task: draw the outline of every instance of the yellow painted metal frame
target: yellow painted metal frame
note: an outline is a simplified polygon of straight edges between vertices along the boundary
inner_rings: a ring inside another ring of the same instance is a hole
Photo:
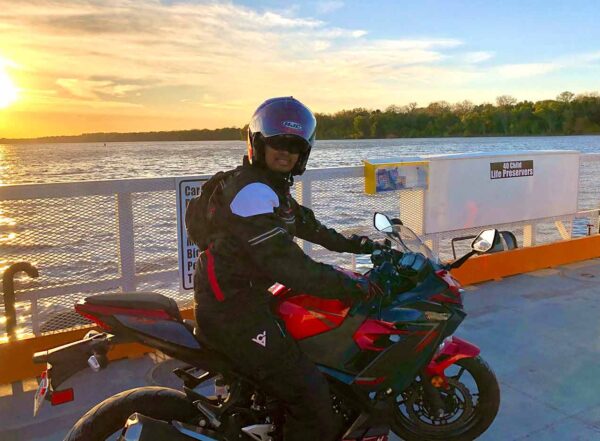
[[[589,259],[600,257],[600,234],[588,237],[580,238],[475,257],[469,260],[461,267],[452,271],[453,275],[464,285],[499,279],[504,277]],[[41,365],[34,365],[31,358],[35,352],[48,349],[80,339],[91,327],[73,330],[0,344],[0,384],[10,383],[37,376],[46,368]],[[128,357],[138,357],[153,350],[140,344],[123,344],[115,346],[109,354],[111,360]],[[189,308],[181,311],[184,318],[193,318],[193,310]]]
[[[429,166],[429,161],[396,162],[384,163],[371,163],[365,160],[364,163],[364,179],[365,193],[370,194],[376,194],[376,170],[379,168],[400,167],[407,166],[405,167],[420,166]],[[427,185],[429,185],[429,174],[427,174]]]

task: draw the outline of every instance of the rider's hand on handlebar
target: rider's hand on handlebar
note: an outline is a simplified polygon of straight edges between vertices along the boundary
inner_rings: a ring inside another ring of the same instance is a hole
[[[371,260],[374,265],[378,266],[387,261],[395,265],[397,265],[401,260],[403,256],[403,253],[393,248],[389,247],[382,246],[375,250],[371,255]]]
[[[383,248],[383,245],[373,240],[366,236],[352,235],[350,239],[357,243],[359,253],[364,254],[372,254],[375,250]]]

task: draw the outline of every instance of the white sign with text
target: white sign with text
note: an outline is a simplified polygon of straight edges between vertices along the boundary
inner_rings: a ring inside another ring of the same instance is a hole
[[[193,289],[193,276],[195,267],[195,263],[199,253],[198,247],[189,240],[185,226],[185,213],[187,205],[191,199],[199,195],[202,186],[210,177],[205,177],[191,178],[176,178],[177,233],[178,239],[178,253],[180,284],[181,290],[188,290]]]
[[[577,211],[579,176],[579,153],[575,151],[510,151],[504,152],[468,153],[428,157],[430,175],[429,188],[425,197],[424,227],[422,231],[427,234],[559,216],[570,215]]]

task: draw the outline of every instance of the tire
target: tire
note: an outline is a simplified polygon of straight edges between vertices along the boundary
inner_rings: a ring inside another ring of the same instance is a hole
[[[64,441],[103,441],[123,427],[129,416],[136,412],[152,418],[168,421],[175,420],[186,422],[198,416],[198,412],[183,392],[163,387],[142,387],[125,391],[108,398],[91,409],[79,419],[66,436]]]
[[[476,383],[479,394],[479,400],[472,413],[462,426],[454,427],[447,431],[439,429],[429,431],[421,429],[413,423],[409,423],[406,417],[402,416],[399,408],[395,405],[392,431],[402,439],[408,441],[472,441],[485,432],[495,419],[500,406],[500,393],[498,381],[493,371],[480,356],[473,358],[460,359],[454,364],[468,371]]]

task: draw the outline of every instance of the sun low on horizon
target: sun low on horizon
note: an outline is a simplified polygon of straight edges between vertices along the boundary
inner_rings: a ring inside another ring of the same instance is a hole
[[[17,101],[19,97],[19,90],[11,78],[5,67],[5,65],[0,58],[0,110],[7,108]]]
[[[316,112],[328,114],[358,108],[372,109],[401,108],[416,102],[420,108],[436,102],[486,104],[503,95],[531,101],[552,99],[565,90],[577,94],[598,91],[600,68],[600,10],[588,0],[574,0],[576,6],[562,6],[558,0],[548,0],[547,17],[517,0],[505,0],[511,5],[487,3],[474,7],[435,0],[431,2],[413,2],[400,7],[394,0],[380,0],[375,8],[371,3],[342,0],[299,1],[289,8],[255,0],[216,2],[209,0],[81,0],[75,3],[62,0],[0,0],[0,138],[8,139],[104,132],[135,132],[244,127],[259,103],[273,96],[294,95]]]

